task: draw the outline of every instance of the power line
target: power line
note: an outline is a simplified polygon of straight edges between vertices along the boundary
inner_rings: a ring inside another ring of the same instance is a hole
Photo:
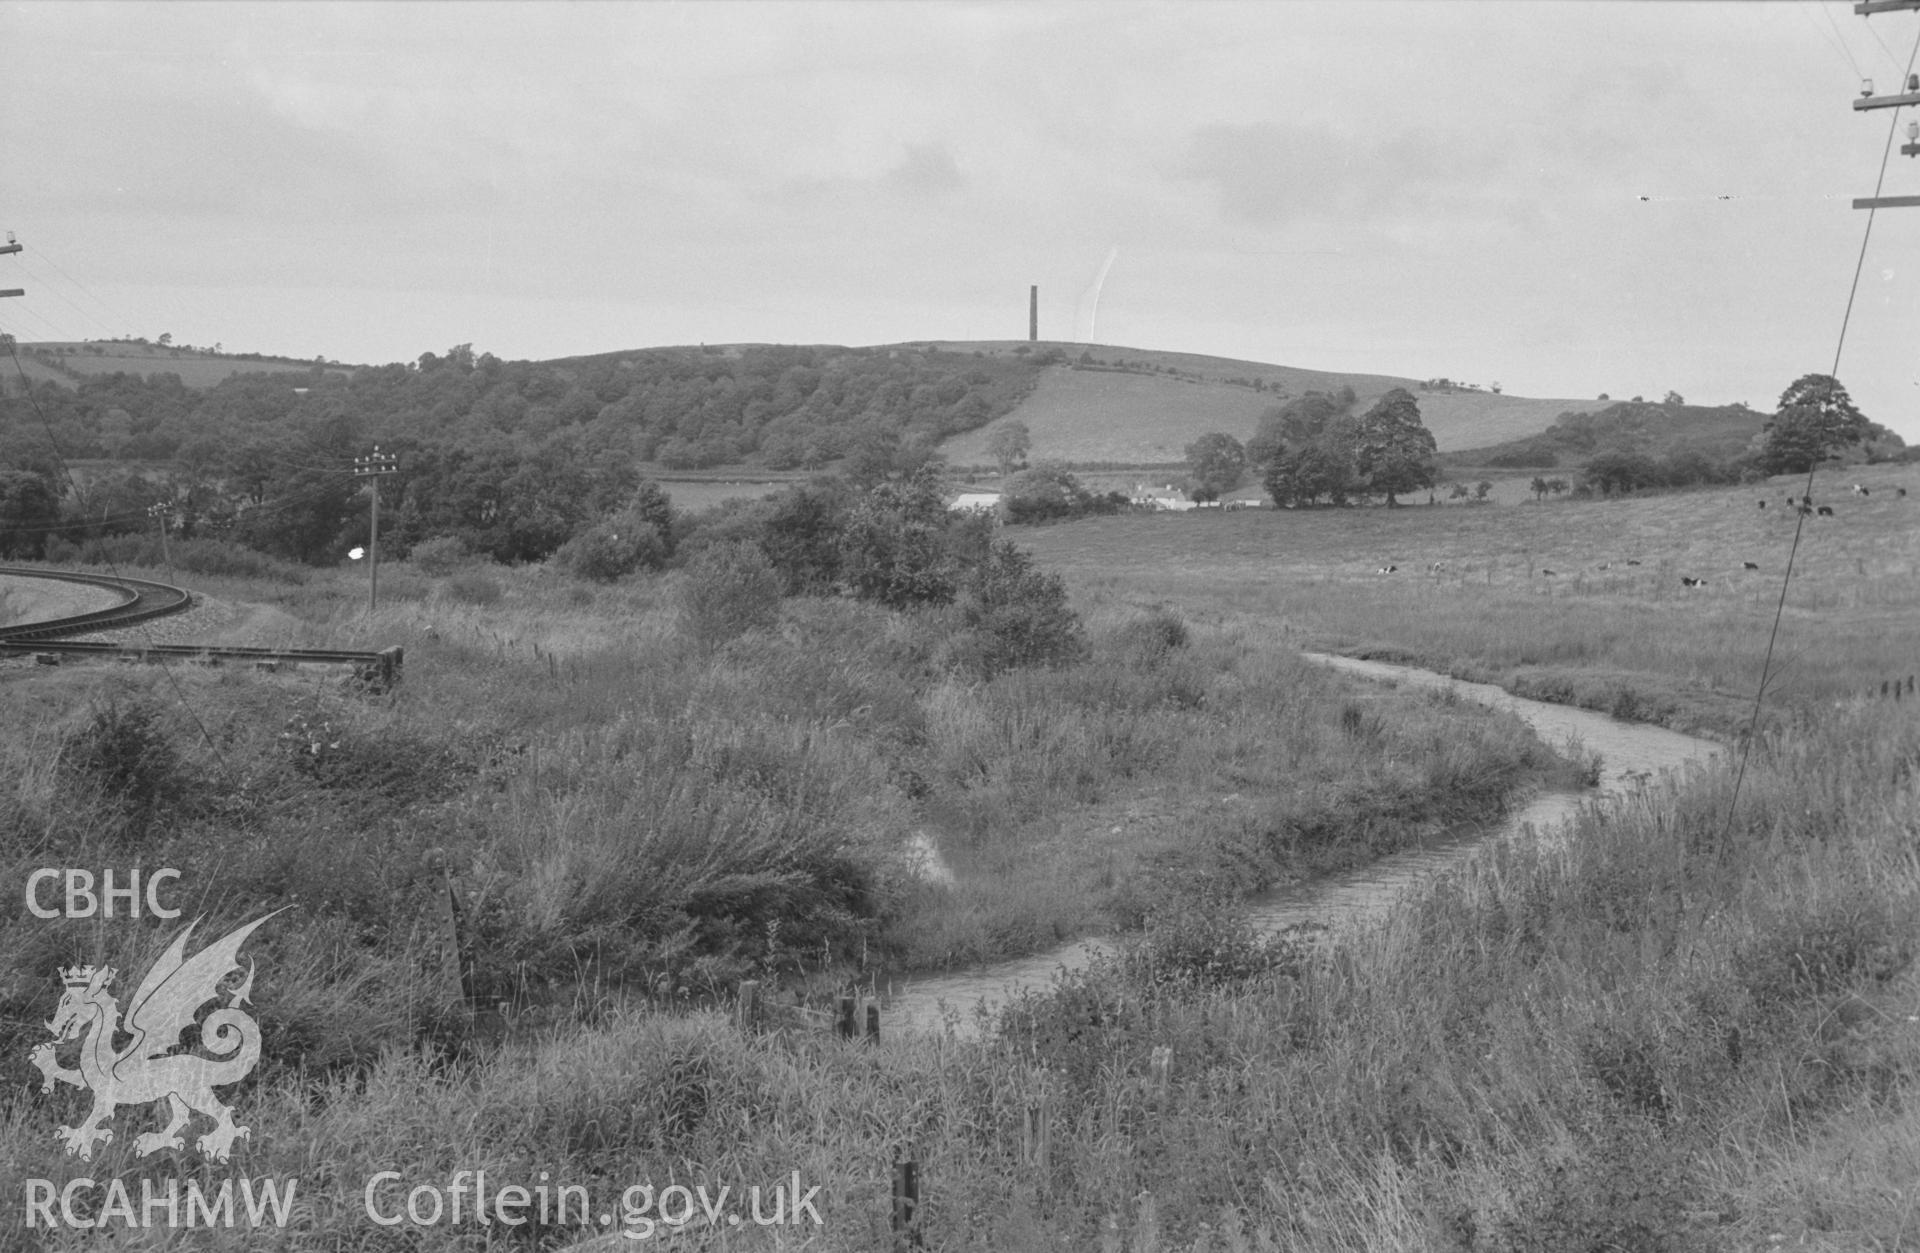
[[[36,245],[36,256],[41,258],[58,273],[99,307],[103,313],[113,313],[110,309],[81,282],[68,273],[44,247]],[[92,319],[104,328],[106,324],[96,317]]]
[[[203,720],[187,698],[172,667],[163,663],[162,672],[180,705],[198,729],[220,768],[231,784],[238,785],[238,780]],[[51,425],[29,384],[26,397],[39,416],[62,472],[72,490],[78,495],[77,484]],[[27,380],[12,335],[0,336],[23,382]],[[108,568],[116,578],[122,577],[109,553],[107,559]],[[154,643],[150,626],[144,623],[140,626],[150,645]]]
[[[1802,494],[1803,508],[1796,511],[1796,523],[1782,579],[1749,725],[1743,743],[1722,834],[1723,843],[1731,834],[1738,799],[1747,769],[1771,670],[1771,666],[1793,571],[1793,566],[1808,517],[1803,504],[1810,499],[1818,463],[1816,459],[1809,466]],[[1838,371],[1878,206],[1869,202],[1869,212],[1838,336],[1830,377],[1838,384]],[[1879,200],[1892,150],[1899,117],[1899,108],[1892,112],[1872,201]],[[1916,36],[1903,76],[1911,75],[1916,57],[1920,57],[1920,32]]]
[[[69,298],[56,287],[48,287],[53,295],[86,320],[105,330],[107,325]],[[43,277],[35,273],[22,257],[22,270],[29,278],[41,283]]]

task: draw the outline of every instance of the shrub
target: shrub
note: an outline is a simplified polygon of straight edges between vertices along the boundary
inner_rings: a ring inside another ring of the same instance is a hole
[[[472,553],[463,539],[451,535],[434,537],[414,546],[408,558],[422,573],[434,577],[444,577],[453,573],[472,558]]]
[[[504,597],[504,590],[498,580],[483,570],[469,570],[452,576],[445,584],[446,593],[458,603],[477,606],[490,606],[498,603]]]
[[[562,567],[578,577],[600,582],[611,582],[642,568],[656,569],[664,564],[670,550],[660,533],[650,526],[635,526],[615,520],[597,524],[576,535],[559,549],[555,557]]]
[[[840,538],[840,570],[855,596],[897,609],[918,605],[950,604],[956,592],[958,550],[966,545],[970,520],[954,517],[945,507],[937,473],[927,467],[904,481],[883,482],[869,490],[851,511]],[[975,528],[988,525],[983,519],[972,519]]]
[[[158,712],[149,704],[137,699],[110,699],[94,707],[89,720],[67,737],[62,747],[61,764],[69,776],[91,787],[133,819],[136,828],[143,828],[159,809],[185,796],[187,785],[180,758],[160,723]]]
[[[1114,630],[1110,638],[1111,647],[1131,664],[1141,668],[1151,668],[1165,659],[1170,653],[1188,645],[1189,633],[1186,623],[1173,609],[1164,605],[1157,605]]]
[[[214,539],[194,539],[175,543],[172,548],[173,562],[178,569],[204,575],[264,579],[296,584],[306,583],[309,574],[301,567],[233,542]]]
[[[697,643],[710,648],[753,629],[769,627],[777,620],[783,582],[764,553],[755,545],[741,540],[704,549],[688,565],[678,591],[681,629]]]
[[[1080,620],[1069,604],[1061,577],[1034,569],[1031,556],[1008,541],[993,547],[968,577],[958,605],[960,620],[972,636],[969,663],[985,677],[1019,666],[1064,664],[1080,658],[1086,646]]]

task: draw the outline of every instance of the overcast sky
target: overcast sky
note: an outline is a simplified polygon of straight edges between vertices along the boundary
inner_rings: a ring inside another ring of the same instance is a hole
[[[2,328],[30,340],[172,334],[177,342],[379,364],[466,342],[504,357],[542,357],[696,341],[862,343],[1025,336],[1028,284],[1041,286],[1041,337],[1207,353],[1297,366],[1464,379],[1534,396],[1664,395],[1769,408],[1796,375],[1830,370],[1867,215],[1849,202],[1873,191],[1893,111],[1854,112],[1861,77],[1897,91],[1920,30],[1920,13],[1857,18],[1848,3],[948,4],[0,3],[0,221],[28,250],[0,260]],[[1878,213],[1839,373],[1867,414],[1920,441],[1920,208]],[[1885,194],[1920,194],[1920,161],[1894,153]]]

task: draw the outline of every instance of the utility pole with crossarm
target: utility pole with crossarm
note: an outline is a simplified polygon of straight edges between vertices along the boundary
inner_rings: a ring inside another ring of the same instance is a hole
[[[378,477],[397,473],[397,457],[393,454],[383,454],[376,444],[371,454],[355,458],[354,476],[371,478],[370,489],[372,496],[370,542],[369,546],[370,574],[369,609],[373,610],[377,605],[378,538],[379,503]]]
[[[12,232],[8,232],[6,244],[0,246],[0,255],[15,254],[23,251],[24,246],[16,242]],[[25,290],[18,288],[0,290],[0,297],[17,297],[25,295]]]
[[[1860,98],[1853,102],[1854,111],[1863,111],[1912,106],[1920,106],[1920,74],[1909,73],[1904,84],[1904,91],[1896,94],[1876,95],[1871,78],[1863,80]],[[1920,9],[1920,0],[1860,0],[1853,6],[1856,15],[1867,16],[1884,12]],[[1854,198],[1852,207],[1870,209],[1908,207],[1920,207],[1920,195],[1875,196]],[[1900,152],[1910,157],[1920,156],[1920,122],[1910,121],[1907,128],[1908,143],[1901,146]]]

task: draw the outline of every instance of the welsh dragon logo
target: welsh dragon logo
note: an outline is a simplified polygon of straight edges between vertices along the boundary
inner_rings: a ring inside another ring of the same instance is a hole
[[[238,1082],[253,1070],[261,1053],[258,1022],[239,1008],[251,995],[253,968],[250,960],[245,981],[200,1024],[199,1042],[213,1058],[174,1050],[202,1007],[217,998],[219,982],[238,968],[237,952],[250,933],[274,915],[269,913],[185,958],[185,945],[199,919],[182,930],[133,992],[122,1028],[120,1007],[108,989],[116,971],[87,965],[59,971],[66,990],[47,1028],[56,1040],[33,1047],[28,1058],[43,1074],[42,1093],[52,1092],[56,1080],[94,1091],[93,1111],[79,1127],[61,1126],[55,1133],[70,1154],[90,1161],[95,1145],[112,1141],[110,1122],[118,1106],[167,1101],[172,1119],[161,1131],[139,1134],[134,1143],[140,1157],[165,1148],[184,1149],[182,1135],[195,1110],[214,1120],[214,1128],[195,1142],[200,1152],[218,1162],[228,1161],[234,1139],[248,1137],[249,1128],[234,1123],[231,1108],[217,1100],[212,1089]],[[56,1046],[81,1037],[78,1069],[65,1069],[56,1062]],[[116,1034],[132,1036],[125,1048],[114,1048]]]

